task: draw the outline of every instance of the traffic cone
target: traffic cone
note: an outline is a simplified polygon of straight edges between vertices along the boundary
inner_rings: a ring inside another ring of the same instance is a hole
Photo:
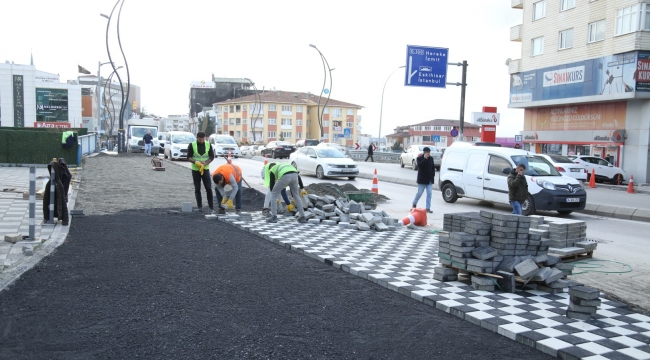
[[[372,184],[372,188],[371,191],[377,194],[378,194],[378,182],[377,171],[375,168],[374,175]]]
[[[265,159],[264,161],[264,165],[267,165],[268,163],[268,155],[264,155]]]
[[[596,188],[595,177],[595,173],[593,167],[592,170],[590,178],[588,187],[591,188]]]
[[[635,192],[633,182],[634,184],[633,175],[630,175],[630,179],[628,183],[627,193],[634,194]]]
[[[421,208],[410,209],[410,214],[398,222],[401,224],[406,225],[413,224],[417,226],[423,226],[427,225],[427,219],[426,210]]]
[[[229,150],[228,155],[227,161],[229,164],[232,163],[231,150]]]

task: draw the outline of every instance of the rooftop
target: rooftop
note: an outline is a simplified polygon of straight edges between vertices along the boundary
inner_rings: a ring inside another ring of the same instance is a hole
[[[258,92],[262,103],[277,103],[300,104],[313,105],[318,103],[319,95],[299,92],[293,92],[272,90],[268,91]],[[258,101],[256,95],[250,95],[239,98],[231,99],[221,102],[213,103],[216,105],[242,103],[253,103]],[[328,104],[327,102],[328,107],[332,106],[351,107],[360,109],[362,106],[337,100],[333,99],[329,99]],[[320,104],[323,105],[327,98],[323,97]]]
[[[458,120],[438,119],[434,119],[420,123],[409,125],[412,126],[460,126],[460,121]],[[470,123],[466,121],[464,123],[464,128],[473,128],[480,129],[481,126]]]

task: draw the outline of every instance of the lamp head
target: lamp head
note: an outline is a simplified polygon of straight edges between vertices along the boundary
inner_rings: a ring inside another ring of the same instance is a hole
[[[104,14],[99,13],[101,14],[99,15],[107,19],[110,19],[110,17]]]
[[[404,66],[400,66],[399,68],[405,68],[405,64]]]
[[[315,45],[311,44],[309,44],[310,47],[317,48]]]

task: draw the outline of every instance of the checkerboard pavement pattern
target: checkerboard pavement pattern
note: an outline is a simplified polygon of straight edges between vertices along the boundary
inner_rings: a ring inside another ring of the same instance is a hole
[[[630,311],[624,304],[604,299],[596,315],[589,321],[574,320],[564,316],[569,303],[569,293],[553,295],[535,290],[529,290],[512,293],[477,291],[467,284],[459,281],[443,283],[433,279],[434,267],[439,266],[437,234],[403,228],[387,232],[362,231],[340,228],[335,225],[311,224],[299,224],[291,217],[278,216],[279,222],[275,224],[266,223],[260,212],[253,214],[253,222],[226,221],[242,229],[253,233],[277,244],[363,278],[485,328],[554,356],[566,359],[602,360],[607,359],[650,359],[650,317]]]

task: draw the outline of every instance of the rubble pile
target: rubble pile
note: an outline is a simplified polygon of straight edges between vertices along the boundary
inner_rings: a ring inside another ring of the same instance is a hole
[[[441,281],[456,281],[459,269],[475,273],[471,278],[472,286],[479,290],[493,291],[497,284],[503,291],[514,292],[516,279],[538,290],[555,294],[570,286],[571,282],[563,279],[573,271],[573,265],[562,263],[562,257],[550,254],[565,249],[567,244],[580,249],[580,253],[595,248],[595,243],[585,241],[586,224],[580,221],[534,216],[527,217],[517,215],[493,213],[488,211],[444,215],[444,233],[439,235],[439,251],[440,263],[449,267],[434,270],[434,279]],[[552,248],[551,245],[566,246],[563,248]],[[495,274],[499,277],[492,277],[486,274]]]

